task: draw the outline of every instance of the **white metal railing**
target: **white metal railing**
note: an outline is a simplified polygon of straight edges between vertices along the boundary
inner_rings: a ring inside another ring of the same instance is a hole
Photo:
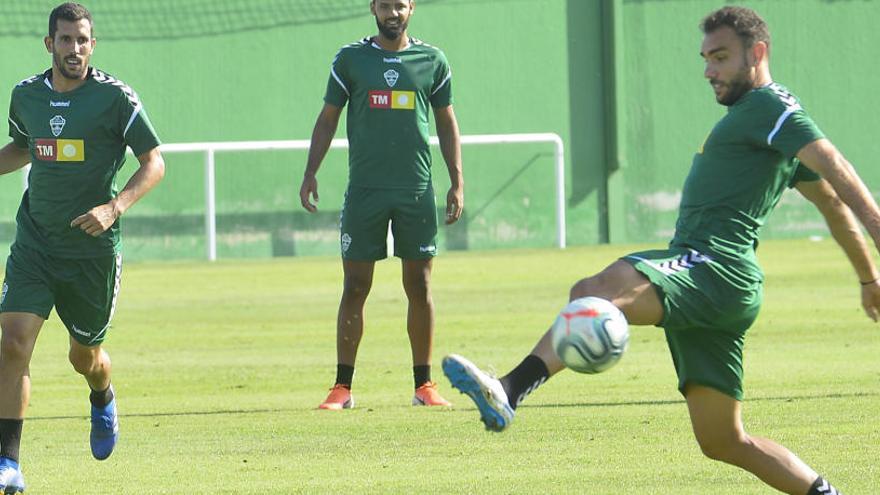
[[[301,150],[309,150],[310,140],[285,140],[279,141],[209,142],[181,143],[162,144],[160,148],[163,153],[205,152],[205,226],[207,242],[207,258],[212,261],[216,260],[217,254],[215,175],[215,153],[223,151]],[[461,137],[461,145],[478,145],[520,143],[552,143],[555,147],[555,193],[557,246],[561,249],[566,247],[565,190],[564,143],[556,133],[536,133],[532,134],[466,135]],[[348,141],[344,139],[332,139],[331,148],[348,148]],[[439,141],[437,137],[430,137],[431,145],[438,145]],[[27,187],[27,169],[25,172],[24,187]]]

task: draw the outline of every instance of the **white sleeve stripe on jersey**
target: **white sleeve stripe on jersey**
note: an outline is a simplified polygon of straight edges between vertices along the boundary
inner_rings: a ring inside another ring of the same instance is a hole
[[[139,105],[135,107],[129,120],[123,132],[123,137],[125,137],[129,129],[133,123],[136,117],[139,113],[142,107]]]
[[[332,66],[331,68],[331,72],[332,76],[342,88],[349,97],[351,96],[349,91],[345,85],[336,73],[334,68]]]
[[[120,88],[134,108],[138,108],[141,106],[138,95],[134,92],[135,91],[122,81],[110,76],[103,72],[96,69],[93,75],[93,79],[98,83],[107,84]]]
[[[52,85],[50,80],[47,78],[43,80],[45,84],[49,89],[54,91],[54,89]]]
[[[767,144],[771,145],[773,140],[775,136],[780,130],[783,124],[788,117],[795,112],[802,109],[801,108],[800,104],[795,104],[788,107],[778,119],[773,129],[770,133],[767,138]]]
[[[25,133],[12,118],[8,118],[9,122],[14,126],[19,133],[27,137],[30,137],[29,134]]]
[[[32,83],[38,79],[42,74],[38,74],[23,80],[19,82],[16,86],[17,87],[21,87],[29,84]]]
[[[432,96],[438,92],[442,87],[444,87],[451,78],[452,74],[451,71],[449,71],[443,81],[438,85],[434,91],[432,91],[431,96]]]

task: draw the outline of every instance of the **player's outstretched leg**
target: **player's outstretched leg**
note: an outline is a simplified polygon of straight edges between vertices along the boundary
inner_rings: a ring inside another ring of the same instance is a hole
[[[686,398],[694,433],[703,453],[709,458],[737,466],[752,473],[768,485],[782,492],[794,495],[840,495],[839,491],[822,478],[811,468],[785,447],[768,439],[752,436],[746,433],[743,427],[741,402],[715,389],[698,385],[688,384],[686,391]]]
[[[5,495],[15,494],[24,492],[25,486],[24,479],[19,464],[11,459],[4,457],[0,457],[0,491]]]
[[[92,404],[91,409],[91,423],[90,444],[92,453],[95,458],[99,460],[107,459],[111,454],[117,442],[119,427],[116,403],[112,385],[111,385],[106,393],[113,398],[102,407]]]
[[[467,359],[459,355],[451,354],[444,358],[442,364],[443,370],[454,388],[467,395],[474,401],[480,412],[482,421],[488,430],[500,432],[507,428],[514,419],[514,410],[510,405],[508,398],[499,380],[482,371]]]

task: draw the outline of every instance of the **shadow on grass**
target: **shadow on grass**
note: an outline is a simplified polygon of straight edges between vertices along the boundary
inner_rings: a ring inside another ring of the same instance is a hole
[[[757,397],[746,399],[744,403],[771,402],[790,402],[808,400],[843,399],[865,397],[875,397],[880,396],[880,392],[856,392],[852,393],[832,393],[816,395],[800,395],[778,396]],[[637,401],[613,402],[590,402],[555,404],[549,404],[527,405],[526,408],[558,408],[581,407],[618,407],[641,406],[658,406],[678,404],[684,404],[685,400],[683,398],[675,400]]]
[[[287,413],[297,411],[312,411],[318,409],[311,407],[307,408],[299,407],[283,408],[239,409],[226,409],[207,411],[192,411],[145,413],[123,414],[122,417],[129,418],[182,417],[189,416],[238,415],[277,413]],[[591,402],[556,404],[524,405],[528,409],[554,408],[629,407],[634,406],[664,406],[684,403],[683,399],[677,400],[635,401],[611,402]],[[809,400],[845,399],[865,397],[875,397],[880,396],[880,392],[857,392],[853,393],[833,393],[817,395],[798,395],[758,397],[749,399],[745,402],[789,402]],[[88,419],[88,416],[76,415],[67,416],[36,416],[27,418],[28,421],[47,421],[81,419]],[[365,412],[372,412],[375,408],[360,409]]]

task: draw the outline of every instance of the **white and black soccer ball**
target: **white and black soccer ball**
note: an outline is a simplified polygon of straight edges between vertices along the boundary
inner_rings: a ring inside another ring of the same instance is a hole
[[[568,368],[581,373],[598,373],[608,369],[618,362],[627,349],[629,338],[628,324],[623,313],[609,301],[595,297],[586,297],[572,300],[559,314],[551,329],[553,347],[557,355]]]

